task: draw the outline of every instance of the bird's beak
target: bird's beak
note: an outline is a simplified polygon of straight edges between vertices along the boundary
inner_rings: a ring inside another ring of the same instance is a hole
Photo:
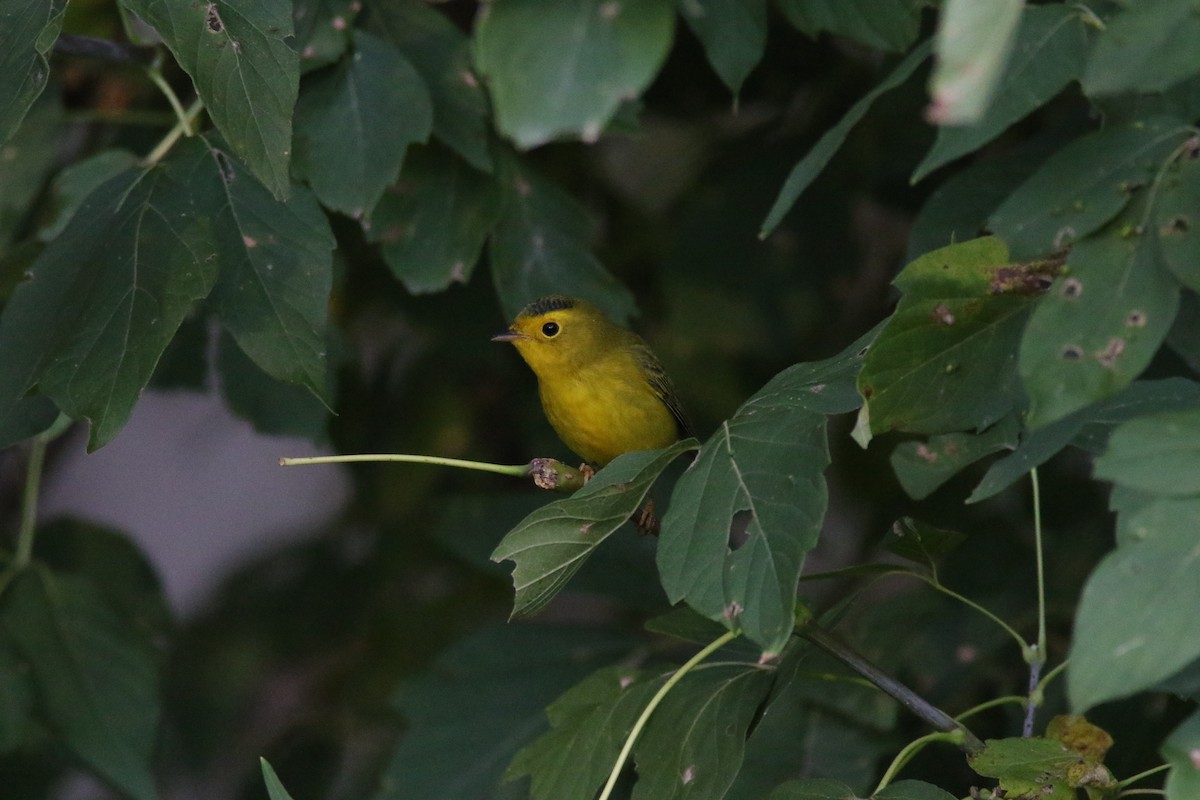
[[[510,328],[511,329],[493,336],[490,341],[497,342],[513,342],[522,339],[530,338],[528,336]]]

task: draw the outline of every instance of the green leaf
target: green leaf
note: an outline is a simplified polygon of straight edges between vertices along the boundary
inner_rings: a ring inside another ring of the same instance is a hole
[[[993,95],[1004,71],[1013,47],[1025,0],[997,0],[983,4],[970,0],[946,0],[941,6],[934,46],[937,58],[930,80],[931,105],[927,116],[938,125],[976,125],[991,106]]]
[[[7,589],[0,604],[0,619],[30,667],[42,712],[73,752],[113,786],[136,800],[152,800],[156,795],[151,765],[159,714],[156,657],[150,642],[140,637],[106,605],[87,581],[38,571],[21,574]]]
[[[918,500],[926,497],[967,466],[998,450],[1015,448],[1020,427],[1015,416],[1007,416],[981,434],[959,432],[934,436],[926,442],[904,441],[896,447],[890,458],[891,465],[901,485],[909,496]]]
[[[7,365],[0,377],[0,421],[4,419],[33,382],[67,414],[93,423],[88,448],[95,449],[110,440],[122,427],[156,363],[194,301],[207,295],[216,277],[216,264],[208,258],[210,227],[194,206],[192,196],[207,159],[205,148],[185,143],[165,162],[151,169],[126,171],[104,183],[85,200],[62,234],[46,247],[32,267],[32,278],[18,286],[0,321],[0,361]]]
[[[1138,536],[1108,555],[1091,574],[1083,590],[1076,617],[1068,678],[1068,694],[1072,707],[1079,713],[1101,702],[1133,694],[1171,676],[1200,655],[1200,639],[1194,636],[1195,624],[1193,611],[1200,603],[1200,581],[1195,580],[1200,561],[1200,550],[1196,546],[1196,520],[1200,518],[1200,498],[1182,499],[1162,499],[1141,507],[1127,524]]]
[[[1200,712],[1196,712],[1186,719],[1179,727],[1175,729],[1163,744],[1161,751],[1164,758],[1171,767],[1165,785],[1167,800],[1186,800],[1190,798],[1200,796],[1200,770],[1196,765],[1195,753],[1200,752]]]
[[[327,439],[326,427],[329,421],[329,411],[311,392],[300,386],[279,382],[265,373],[240,349],[229,335],[223,334],[219,339],[216,363],[222,394],[229,408],[238,416],[249,421],[257,432],[272,435],[303,437],[315,441]]]
[[[898,53],[907,50],[916,39],[919,32],[921,11],[926,4],[923,0],[777,0],[776,5],[792,25],[811,37],[826,32],[851,39],[867,46]]]
[[[372,6],[367,27],[393,42],[422,76],[431,96],[433,109],[433,134],[444,144],[455,150],[473,166],[485,172],[492,171],[493,163],[489,150],[490,132],[490,110],[485,92],[473,73],[469,39],[444,15],[422,2],[414,0],[399,0]]]
[[[956,800],[955,796],[940,787],[922,781],[912,780],[903,780],[888,785],[881,791],[873,795],[873,800]]]
[[[1067,769],[1083,760],[1080,755],[1068,749],[1060,741],[1038,737],[986,740],[986,749],[967,758],[970,765],[980,775],[997,779],[1010,796],[1032,795],[1049,800],[1075,800],[1076,793],[1067,780]]]
[[[672,44],[674,17],[671,0],[651,0],[614,6],[605,0],[567,0],[549,5],[538,0],[514,0],[486,7],[475,23],[475,64],[486,78],[495,107],[497,129],[522,149],[532,148],[563,136],[577,136],[587,142],[596,140],[623,100],[638,96],[655,76]]]
[[[57,407],[49,398],[38,395],[22,397],[14,404],[10,413],[0,423],[0,450],[21,442],[43,432],[56,421],[60,413]]]
[[[1171,119],[1158,118],[1113,126],[1081,137],[1052,156],[993,213],[988,223],[991,230],[1005,241],[1014,257],[1020,259],[1034,257],[1058,250],[1099,229],[1120,213],[1129,201],[1133,190],[1150,181],[1173,151],[1191,135],[1191,128]]]
[[[393,753],[374,800],[395,800],[419,797],[428,800],[467,800],[520,796],[497,789],[506,767],[517,751],[545,729],[545,706],[600,666],[625,657],[639,642],[627,633],[593,626],[522,625],[512,624],[489,626],[449,647],[426,672],[399,689],[395,704],[405,717],[408,728]]]
[[[632,796],[633,800],[674,800],[678,798],[722,798],[741,769],[748,729],[772,685],[773,673],[751,664],[715,664],[689,673],[674,687],[655,711],[635,749],[638,778]]]
[[[515,591],[513,617],[532,614],[544,607],[565,585],[596,547],[638,510],[651,486],[667,465],[682,453],[696,448],[696,440],[688,438],[661,450],[631,452],[620,456],[600,471],[582,488],[567,498],[549,503],[530,514],[505,536],[491,556],[493,561],[513,560],[515,566],[512,575]]]
[[[156,29],[180,65],[191,77],[207,111],[233,149],[276,198],[283,198],[290,192],[289,163],[292,146],[292,116],[297,97],[299,78],[299,56],[286,41],[293,35],[291,0],[226,0],[221,3],[191,3],[178,0],[120,0],[123,6],[139,16]]]
[[[294,26],[294,48],[300,55],[301,72],[306,73],[330,65],[338,61],[349,47],[355,29],[353,25],[362,6],[353,0],[294,0],[292,13]]]
[[[740,629],[768,653],[778,653],[792,632],[796,585],[806,552],[815,546],[825,510],[826,490],[823,472],[828,462],[825,413],[807,408],[814,384],[801,372],[791,372],[776,377],[748,401],[701,448],[700,455],[676,485],[668,511],[663,519],[657,558],[664,589],[672,603],[683,600],[703,615]],[[731,532],[742,541],[730,552]]]
[[[1025,432],[1020,444],[1012,454],[994,462],[966,502],[973,503],[994,496],[1052,457],[1087,431],[1089,441],[1100,442],[1115,425],[1126,420],[1161,411],[1190,408],[1200,404],[1200,384],[1180,377],[1156,381],[1136,381],[1116,395],[1035,430]]]
[[[212,220],[215,249],[221,264],[220,277],[210,296],[218,317],[242,349],[262,370],[278,380],[304,385],[328,404],[325,361],[327,312],[332,281],[332,251],[336,244],[326,219],[311,192],[296,186],[285,203],[275,199],[218,145],[211,145],[210,170],[220,177],[208,183],[202,202]]]
[[[323,205],[357,219],[369,216],[388,184],[395,182],[409,144],[427,141],[432,125],[432,105],[421,77],[393,45],[361,30],[354,34],[354,51],[333,68],[307,78],[295,109],[295,174],[310,184]]]
[[[939,127],[935,142],[912,176],[914,184],[939,167],[988,143],[1012,124],[1044,104],[1080,75],[1087,52],[1087,27],[1077,9],[1064,5],[1025,7],[1016,33],[1012,53],[997,83],[994,97],[976,123],[969,125]]]
[[[62,111],[57,100],[48,98],[34,105],[24,123],[6,143],[0,138],[0,205],[0,256],[4,255],[23,232],[22,227],[27,223],[31,208],[55,162],[62,119]]]
[[[1200,494],[1200,402],[1194,409],[1140,417],[1124,423],[1113,431],[1107,451],[1095,463],[1095,477],[1113,481],[1130,488],[1162,495],[1179,496]]]
[[[8,755],[21,746],[32,731],[35,719],[36,696],[32,678],[27,667],[23,662],[10,636],[0,627],[0,754]]]
[[[272,766],[268,763],[266,759],[260,757],[260,763],[263,775],[265,785],[270,800],[294,800],[286,790]]]
[[[164,637],[172,632],[172,617],[158,576],[153,566],[130,538],[123,532],[91,522],[69,518],[58,518],[38,527],[35,548],[35,557],[59,574],[77,576],[85,579],[114,611],[146,640]]]
[[[893,538],[889,537],[883,546],[890,552],[903,558],[932,567],[942,556],[958,547],[967,537],[959,531],[940,528],[910,517],[903,517],[892,526]]]
[[[680,13],[704,47],[709,63],[734,95],[738,94],[745,79],[762,59],[767,37],[767,13],[766,0],[677,0],[676,4]]]
[[[493,232],[489,248],[492,279],[507,319],[511,319],[528,303],[546,294],[563,294],[584,297],[599,306],[618,323],[627,323],[636,305],[630,292],[605,270],[586,245],[592,225],[587,212],[569,195],[510,156],[498,165],[502,196],[502,210]]]
[[[17,131],[26,115],[48,83],[50,72],[47,56],[60,32],[66,7],[66,0],[0,0],[0,80],[0,147],[9,141]]]
[[[894,430],[933,434],[970,429],[984,429],[1018,407],[1021,397],[1013,356],[1032,301],[1057,268],[1053,261],[1012,265],[1003,242],[991,236],[954,245],[927,254],[905,267],[893,282],[902,292],[901,301],[869,353],[857,383],[866,403],[860,413],[860,427],[872,434]]]
[[[768,800],[853,800],[858,796],[849,787],[839,781],[825,778],[808,778],[790,781],[777,787],[769,796]]]
[[[46,243],[61,234],[84,199],[106,181],[124,171],[136,167],[139,160],[135,154],[126,150],[112,149],[102,151],[86,159],[77,162],[62,170],[54,180],[51,190],[55,208],[55,214],[52,220],[38,232],[38,238]]]
[[[902,85],[928,57],[931,51],[930,45],[926,42],[913,49],[876,87],[856,102],[837,124],[823,135],[812,148],[792,169],[762,225],[759,235],[760,239],[766,238],[780,223],[804,191],[821,172],[844,142],[852,129],[866,114],[875,100],[887,92]]]
[[[493,179],[477,171],[455,156],[435,146],[411,149],[398,183],[385,194],[372,215],[368,235],[371,240],[380,243],[384,260],[409,292],[417,294],[443,291],[454,283],[465,283],[470,279],[489,233],[496,224],[501,208],[499,188]]]
[[[1154,222],[1157,226],[1161,257],[1183,286],[1200,292],[1200,159],[1186,158],[1177,161],[1169,168],[1160,187],[1153,206]]]
[[[609,667],[596,672],[554,701],[546,710],[553,729],[519,752],[505,775],[509,780],[526,775],[532,776],[531,800],[589,800],[593,798],[610,771],[633,724],[666,677],[625,667]]]
[[[1123,92],[1161,92],[1200,71],[1200,49],[1194,46],[1200,35],[1200,19],[1192,0],[1155,0],[1126,5],[1105,22],[1090,56],[1082,82],[1085,93],[1095,96]]]
[[[1040,427],[1123,390],[1149,363],[1170,329],[1179,300],[1179,288],[1162,263],[1157,232],[1151,225],[1139,233],[1135,227],[1141,218],[1136,206],[1099,235],[1085,239],[1073,247],[1067,259],[1067,269],[1039,301],[1025,329],[1019,351],[1019,370],[1031,403],[1026,423],[1031,428]]]

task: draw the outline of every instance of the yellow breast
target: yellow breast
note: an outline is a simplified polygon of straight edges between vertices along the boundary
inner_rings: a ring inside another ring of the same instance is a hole
[[[546,416],[560,437],[575,453],[596,466],[603,466],[620,454],[631,451],[662,448],[678,439],[677,421],[643,375],[635,360],[624,353],[616,353],[613,358],[606,358],[573,373],[539,377],[539,392]]]

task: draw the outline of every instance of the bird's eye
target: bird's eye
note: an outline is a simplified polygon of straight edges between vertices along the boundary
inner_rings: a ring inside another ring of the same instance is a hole
[[[558,323],[551,321],[544,323],[541,329],[544,335],[549,338],[556,336],[560,331],[560,327]]]

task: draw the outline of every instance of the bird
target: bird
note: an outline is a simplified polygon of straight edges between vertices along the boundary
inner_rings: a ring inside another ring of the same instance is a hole
[[[641,337],[610,320],[596,305],[577,297],[550,294],[525,305],[505,331],[492,337],[492,341],[512,343],[537,377],[541,403],[548,421],[568,448],[594,468],[601,468],[625,452],[663,448],[693,433],[671,381],[655,355]]]

